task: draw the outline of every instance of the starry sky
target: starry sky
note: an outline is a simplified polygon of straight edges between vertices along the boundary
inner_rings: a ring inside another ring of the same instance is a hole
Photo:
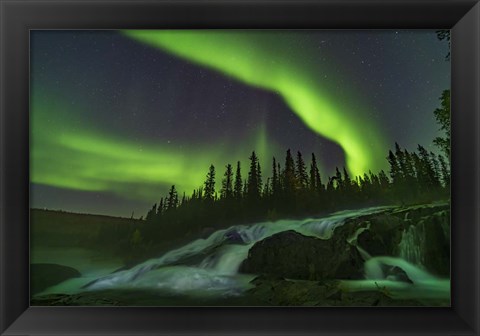
[[[243,177],[247,176],[248,158],[253,149],[259,155],[265,179],[271,174],[271,162],[273,155],[283,164],[286,149],[301,150],[308,164],[311,153],[315,153],[323,176],[332,175],[335,167],[346,167],[352,175],[387,169],[386,155],[396,142],[412,151],[418,143],[435,152],[432,141],[439,133],[433,114],[443,90],[450,88],[450,62],[445,60],[448,44],[438,40],[434,30],[343,30],[261,31],[253,30],[141,31],[32,31],[31,36],[31,168],[31,207],[120,216],[142,215],[174,185],[188,195],[203,183],[210,164],[215,164],[219,181],[226,165],[242,161]]]

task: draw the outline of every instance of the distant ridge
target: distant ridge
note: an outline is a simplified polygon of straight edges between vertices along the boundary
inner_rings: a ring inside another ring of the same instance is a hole
[[[30,211],[41,212],[63,215],[82,216],[96,217],[100,217],[104,219],[108,218],[108,219],[136,221],[141,221],[141,220],[137,218],[133,218],[116,216],[100,214],[82,213],[77,212],[73,212],[62,210],[47,209],[41,208],[30,208]]]

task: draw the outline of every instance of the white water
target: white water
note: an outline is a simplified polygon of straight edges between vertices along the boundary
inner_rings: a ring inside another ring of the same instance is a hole
[[[90,276],[71,280],[50,288],[45,293],[72,293],[89,290],[132,288],[158,290],[163,292],[205,296],[223,296],[238,295],[251,286],[249,282],[255,275],[238,274],[238,270],[243,260],[247,258],[249,249],[257,242],[278,232],[293,230],[305,235],[326,239],[331,237],[335,228],[344,224],[347,219],[386,210],[389,207],[377,207],[358,210],[342,211],[323,218],[311,218],[303,220],[282,220],[275,222],[263,222],[250,225],[240,225],[216,231],[206,239],[200,239],[168,252],[158,258],[150,259],[127,270],[95,277]],[[367,261],[365,265],[366,280],[354,281],[344,281],[342,285],[352,291],[371,290],[383,285],[393,289],[396,297],[412,296],[420,291],[427,292],[442,292],[430,296],[444,298],[446,285],[438,286],[439,280],[422,271],[419,267],[411,264],[402,259],[392,258],[388,259],[370,258],[367,251],[360,250]],[[382,271],[381,264],[399,267],[405,271],[414,284],[396,281]],[[352,237],[350,242],[356,241],[356,237]],[[192,258],[198,261],[192,265]]]

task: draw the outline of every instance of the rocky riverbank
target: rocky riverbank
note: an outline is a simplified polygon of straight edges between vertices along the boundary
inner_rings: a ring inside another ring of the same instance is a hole
[[[358,306],[393,305],[424,305],[430,302],[415,300],[392,300],[388,288],[380,286],[375,290],[352,293],[338,285],[338,280],[365,279],[365,261],[373,257],[386,256],[401,258],[434,276],[441,278],[450,278],[450,210],[448,205],[425,205],[413,207],[390,209],[380,213],[350,219],[336,228],[331,238],[325,239],[305,236],[294,231],[280,232],[256,243],[249,251],[247,259],[241,264],[240,272],[261,275],[251,282],[255,287],[249,290],[249,294],[268,305],[334,305]],[[387,278],[407,284],[414,283],[402,268],[386,265],[383,270]],[[441,300],[434,305],[448,305],[449,300]]]

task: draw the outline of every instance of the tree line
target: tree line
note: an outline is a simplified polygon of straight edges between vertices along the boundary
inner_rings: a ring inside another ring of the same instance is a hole
[[[209,167],[203,184],[188,195],[184,192],[181,196],[173,184],[168,193],[148,211],[142,230],[145,240],[153,243],[161,236],[165,239],[174,239],[184,235],[195,234],[232,225],[257,221],[320,215],[333,211],[348,208],[392,204],[405,204],[426,203],[438,200],[449,200],[450,194],[450,91],[445,89],[440,98],[442,105],[433,112],[444,136],[435,138],[434,143],[443,153],[435,154],[419,144],[415,151],[408,151],[396,143],[386,156],[389,168],[387,172],[383,170],[375,173],[369,171],[360,176],[351,177],[345,167],[336,168],[333,176],[323,177],[320,173],[315,154],[311,152],[307,161],[301,151],[294,153],[288,148],[282,161],[273,156],[269,167],[262,167],[255,151],[251,152],[248,165],[244,168],[238,160],[235,165],[228,164],[220,170],[213,165]]]
[[[176,186],[172,185],[167,195],[153,205],[146,215],[146,222],[154,224],[162,224],[197,228],[257,220],[274,220],[281,217],[294,217],[318,214],[344,208],[396,203],[405,204],[425,202],[447,198],[449,194],[450,180],[450,169],[449,160],[442,155],[427,151],[424,147],[419,145],[416,151],[410,152],[396,144],[394,149],[389,151],[387,158],[390,168],[388,173],[382,170],[376,174],[370,171],[362,176],[351,177],[346,168],[336,168],[333,176],[322,179],[315,154],[311,153],[309,163],[305,161],[303,154],[298,150],[295,155],[288,149],[282,164],[273,156],[268,179],[264,177],[258,156],[254,150],[250,156],[248,168],[244,171],[239,160],[234,167],[227,163],[219,179],[215,165],[210,165],[203,185],[188,195],[184,193],[180,198]],[[221,188],[217,192],[217,184]]]

